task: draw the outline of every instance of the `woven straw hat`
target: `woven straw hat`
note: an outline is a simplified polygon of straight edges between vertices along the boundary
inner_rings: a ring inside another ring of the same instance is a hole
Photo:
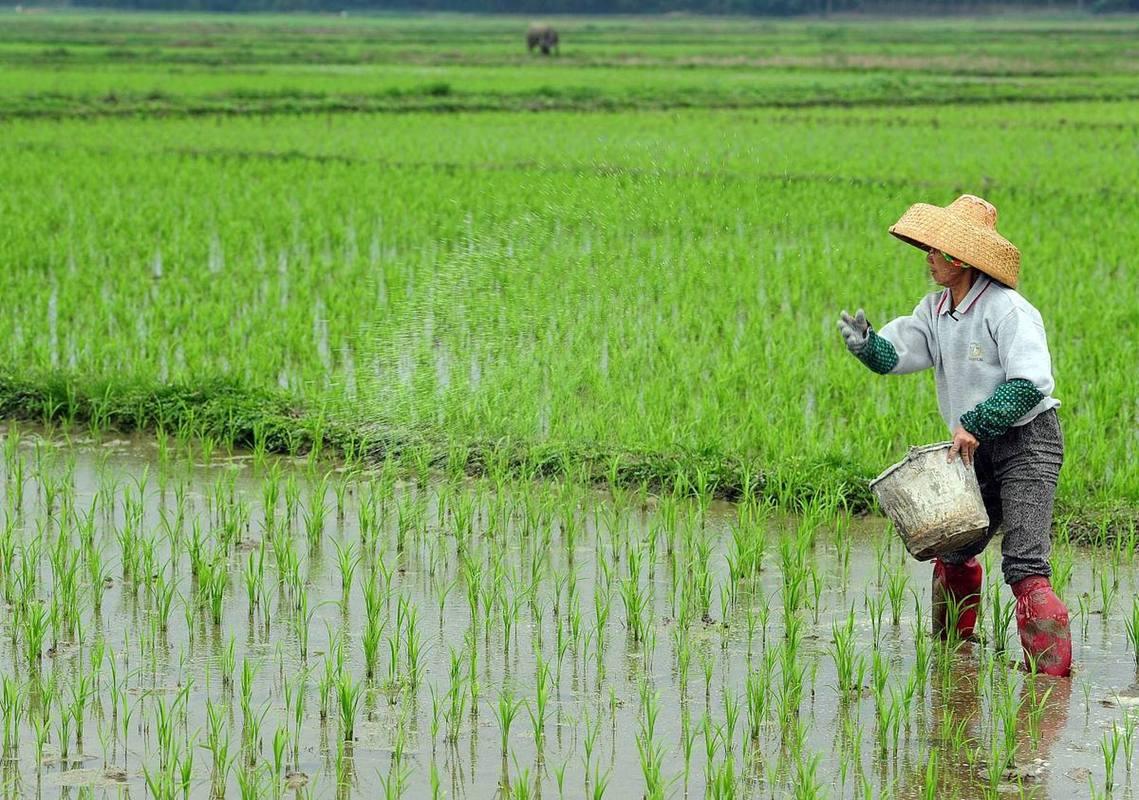
[[[1018,281],[1020,258],[1019,250],[996,231],[997,210],[994,206],[980,197],[966,194],[959,197],[946,208],[922,203],[913,204],[889,230],[892,235],[923,250],[937,249],[978,269],[1014,289]]]

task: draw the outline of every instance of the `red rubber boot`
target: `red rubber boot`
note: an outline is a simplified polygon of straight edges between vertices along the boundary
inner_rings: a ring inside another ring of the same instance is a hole
[[[934,567],[932,589],[933,613],[933,633],[944,639],[948,633],[951,599],[957,608],[956,631],[958,637],[963,640],[972,637],[977,619],[983,575],[982,567],[974,557],[959,565],[949,564],[934,558]]]
[[[1016,601],[1016,617],[1020,639],[1025,655],[1025,666],[1030,669],[1034,661],[1038,673],[1053,676],[1066,677],[1070,675],[1071,659],[1071,639],[1068,609],[1053,591],[1048,578],[1041,576],[1031,576],[1011,585]]]

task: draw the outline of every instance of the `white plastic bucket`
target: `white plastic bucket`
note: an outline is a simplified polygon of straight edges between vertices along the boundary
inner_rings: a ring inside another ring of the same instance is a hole
[[[911,447],[905,459],[888,468],[869,484],[885,513],[894,524],[911,556],[922,561],[959,550],[983,538],[988,530],[989,522],[974,470],[957,456],[952,463],[946,462],[951,443],[946,442],[920,447]]]

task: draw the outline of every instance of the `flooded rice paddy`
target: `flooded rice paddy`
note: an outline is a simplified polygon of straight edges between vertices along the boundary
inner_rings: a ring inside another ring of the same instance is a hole
[[[226,454],[168,439],[96,440],[6,429],[2,444],[0,579],[5,602],[0,649],[4,797],[817,797],[1078,797],[1131,795],[1137,685],[1135,571],[1124,549],[1088,552],[1060,542],[1055,550],[1056,583],[1072,610],[1076,673],[1071,681],[1034,677],[1020,671],[1011,593],[997,582],[999,547],[989,547],[981,642],[946,646],[928,637],[930,565],[913,562],[882,519],[852,519],[823,500],[787,519],[754,502],[740,506],[624,491],[614,494],[508,477],[495,469],[479,480],[441,474],[417,481],[391,463],[366,470],[255,454]]]

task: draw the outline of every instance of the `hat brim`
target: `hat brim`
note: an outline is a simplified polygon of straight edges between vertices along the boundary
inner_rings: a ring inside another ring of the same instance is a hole
[[[975,223],[944,208],[924,203],[918,203],[911,206],[889,230],[893,236],[922,250],[938,249],[976,268],[1014,289],[1018,283],[1020,255],[1018,249],[994,230]]]

